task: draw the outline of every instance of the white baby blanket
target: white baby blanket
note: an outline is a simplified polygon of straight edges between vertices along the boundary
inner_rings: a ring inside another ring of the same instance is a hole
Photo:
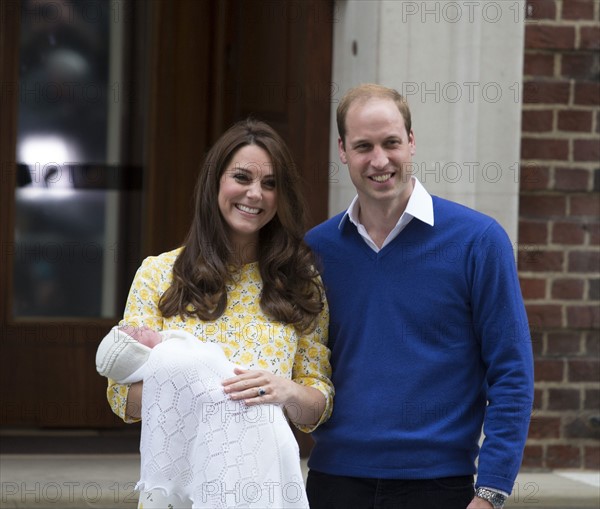
[[[220,381],[234,375],[234,365],[228,361],[219,345],[203,342],[183,331],[168,331],[162,343],[153,348],[140,373],[143,378],[141,450],[141,477],[137,486],[139,490],[163,489],[168,495],[176,494],[192,501],[194,508],[308,508],[297,443],[280,406],[268,404],[248,407],[243,403],[232,401],[224,392]]]

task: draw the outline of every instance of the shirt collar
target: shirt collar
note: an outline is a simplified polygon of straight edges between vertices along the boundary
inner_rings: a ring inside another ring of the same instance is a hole
[[[398,221],[398,225],[403,220],[403,216],[407,214],[431,226],[434,226],[434,216],[433,205],[431,196],[417,178],[413,176],[412,178],[414,186],[406,208],[404,212]],[[358,227],[360,223],[358,219],[359,204],[358,199],[358,195],[356,195],[338,224],[338,229],[342,229],[347,219]]]

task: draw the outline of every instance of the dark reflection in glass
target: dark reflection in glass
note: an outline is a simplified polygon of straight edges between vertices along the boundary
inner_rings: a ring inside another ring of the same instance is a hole
[[[114,18],[114,2],[106,0],[23,0],[21,18],[18,136],[17,142],[18,174],[17,180],[14,266],[14,315],[21,316],[112,317],[122,310],[116,310],[117,247],[120,192],[106,183],[103,173],[111,169],[119,171],[118,146],[110,146],[111,118],[119,118],[119,103],[109,98],[110,61],[120,50],[118,32],[123,29]]]
[[[18,316],[100,316],[101,305],[102,271],[104,253],[103,244],[105,201],[104,191],[80,191],[65,189],[50,189],[29,187],[17,191],[17,227],[15,261],[15,311]]]
[[[47,176],[48,164],[106,162],[106,156],[109,55],[110,2],[103,0],[23,0],[22,5],[20,53],[20,94],[18,136],[18,156],[21,161],[36,165],[32,177],[35,182],[42,183]]]

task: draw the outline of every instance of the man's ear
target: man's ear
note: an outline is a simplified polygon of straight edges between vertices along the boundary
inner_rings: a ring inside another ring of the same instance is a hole
[[[338,138],[338,147],[340,160],[341,160],[343,164],[347,164],[347,159],[346,154],[344,140],[343,142],[342,138]]]
[[[409,139],[410,151],[411,155],[415,155],[416,151],[416,142],[413,130],[411,129],[410,133],[409,134]]]

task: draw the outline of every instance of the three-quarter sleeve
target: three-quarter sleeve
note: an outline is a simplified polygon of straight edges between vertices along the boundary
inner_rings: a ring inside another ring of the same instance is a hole
[[[327,346],[328,338],[329,310],[325,299],[324,306],[318,318],[316,327],[311,333],[299,336],[297,349],[293,364],[292,379],[299,384],[317,389],[325,396],[326,406],[318,421],[312,425],[306,425],[294,424],[303,432],[311,432],[330,417],[333,407],[334,388],[331,379],[330,351]]]

